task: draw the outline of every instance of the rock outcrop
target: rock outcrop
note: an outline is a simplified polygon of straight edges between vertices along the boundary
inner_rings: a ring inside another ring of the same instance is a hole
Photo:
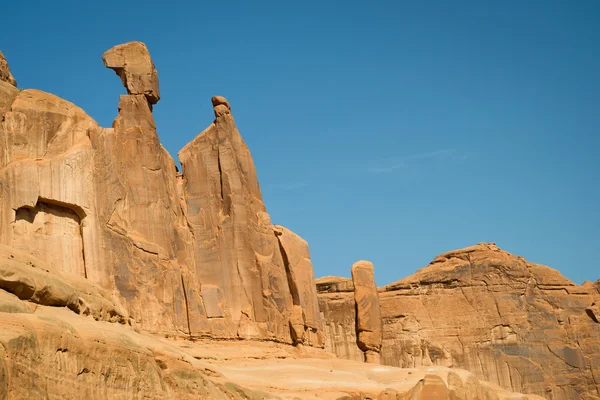
[[[357,344],[360,349],[365,352],[365,361],[371,363],[380,363],[380,354],[382,342],[382,323],[378,292],[374,277],[374,271],[373,264],[367,261],[358,261],[352,266],[351,271],[354,289],[354,294],[356,317]]]
[[[174,161],[160,143],[151,107],[160,100],[158,75],[146,46],[138,41],[116,46],[103,54],[104,65],[116,71],[128,93],[120,98],[118,115],[111,128],[102,128],[80,108],[53,95],[35,90],[18,91],[5,77],[10,76],[4,58],[1,63],[0,99],[0,244],[28,254],[56,267],[58,273],[85,279],[115,296],[126,311],[128,322],[138,329],[157,334],[184,337],[243,338],[323,346],[314,279],[306,243],[288,231],[272,225],[263,202],[252,158],[235,125],[229,103],[222,97],[213,97],[216,119],[208,128],[180,152],[184,174],[179,174]]]
[[[466,371],[442,367],[402,369],[377,366],[337,359],[321,350],[308,347],[295,347],[269,342],[186,341],[158,337],[134,330],[131,326],[88,317],[57,304],[41,304],[23,300],[0,289],[0,398],[10,400],[50,398],[55,399],[163,399],[167,398],[216,400],[235,399],[243,400],[310,399],[371,399],[472,400],[476,399],[513,400],[540,400],[535,396],[519,396],[482,381]],[[19,253],[9,252],[0,256],[0,271],[5,271],[15,263],[21,263],[21,271],[46,268],[40,261]],[[58,290],[57,282],[65,278],[53,273],[53,279],[44,278],[46,283]],[[75,291],[81,295],[87,291],[83,287]],[[82,277],[81,284],[93,290]]]
[[[307,242],[284,227],[273,225],[264,205],[251,153],[238,132],[228,100],[221,96],[211,98],[216,120],[179,152],[183,173],[160,143],[151,108],[160,100],[158,75],[145,44],[134,42],[113,47],[103,55],[104,64],[116,72],[129,93],[120,97],[119,112],[111,128],[101,127],[76,105],[39,90],[18,90],[4,57],[0,52],[0,399],[73,398],[291,399],[536,400],[541,397],[511,393],[507,389],[558,399],[592,399],[599,393],[600,338],[598,282],[576,286],[549,268],[533,264],[486,244],[445,254],[414,275],[377,291],[372,264],[360,261],[352,269],[353,279],[329,277],[315,281]],[[357,362],[337,359],[321,347]],[[397,367],[364,364],[371,361]]]
[[[323,348],[322,328],[317,300],[317,294],[312,264],[308,244],[304,239],[282,226],[275,226],[274,230],[280,247],[291,293],[293,305],[290,322],[292,334],[292,338],[296,344],[306,344]]]
[[[185,201],[186,218],[194,237],[193,245],[198,279],[202,284],[202,297],[208,313],[207,317],[213,334],[223,337],[266,338],[284,342],[294,341],[322,347],[322,341],[314,280],[307,247],[290,232],[280,227],[274,227],[264,205],[252,157],[235,124],[229,103],[223,96],[214,96],[212,101],[216,118],[212,124],[179,152],[183,173],[181,186]]]
[[[600,325],[597,320],[598,291],[591,284],[586,287],[576,285],[551,268],[529,262],[500,249],[493,244],[481,244],[440,255],[430,264],[413,275],[379,289],[383,332],[381,359],[383,364],[406,368],[440,366],[466,369],[478,377],[517,392],[536,394],[552,400],[574,399],[592,399],[600,397]],[[354,306],[351,292],[333,292],[329,289],[319,293],[320,308],[324,317],[326,349],[330,349],[340,356],[353,359],[355,344]]]
[[[158,74],[145,44],[140,42],[130,42],[124,44],[118,45],[106,51],[103,56],[104,65],[108,68],[113,69],[121,79],[129,95],[145,95],[150,104],[156,104],[160,99]]]
[[[3,53],[0,51],[0,81],[5,82],[6,82],[12,86],[17,86],[17,82],[16,81],[12,75],[8,64],[5,58]]]

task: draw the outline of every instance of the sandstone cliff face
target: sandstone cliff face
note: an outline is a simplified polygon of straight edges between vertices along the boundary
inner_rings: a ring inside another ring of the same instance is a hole
[[[179,156],[183,170],[183,190],[185,202],[186,217],[194,237],[194,250],[197,277],[202,284],[202,294],[212,332],[221,337],[266,338],[286,342],[295,341],[321,346],[320,323],[318,319],[315,285],[307,248],[302,250],[293,241],[291,232],[273,226],[264,206],[252,158],[238,131],[228,101],[218,95],[212,99],[216,121],[179,152]],[[306,327],[306,335],[298,333],[294,319]],[[303,309],[308,317],[306,324],[298,315]],[[301,258],[290,263],[291,256]],[[284,236],[280,241],[276,235]],[[296,306],[302,307],[296,312]]]
[[[598,344],[600,329],[593,307],[599,296],[597,290],[575,285],[551,268],[532,263],[504,251],[492,244],[481,244],[440,255],[429,265],[413,275],[380,289],[380,301],[383,326],[382,363],[400,367],[443,366],[466,369],[481,378],[518,392],[537,394],[549,399],[590,399],[600,397],[600,348]],[[352,340],[353,324],[346,325],[354,311],[350,292],[333,293],[324,291],[318,295],[325,322],[326,343],[337,342],[333,348],[340,357],[347,355],[338,348],[353,348],[354,343],[339,344],[340,339]],[[329,339],[333,330],[346,332]]]
[[[519,396],[482,381],[466,371],[442,367],[403,369],[378,366],[374,368],[362,363],[336,359],[332,355],[314,347],[292,346],[270,342],[240,341],[183,340],[152,335],[131,327],[125,311],[119,303],[119,297],[70,272],[61,272],[49,264],[18,250],[0,245],[0,399],[15,400],[48,398],[57,399],[166,399],[237,399],[254,400],[277,399],[345,399],[464,400],[487,399],[502,400],[507,399],[536,400],[535,396]]]
[[[444,367],[404,369],[376,366],[336,359],[319,349],[295,347],[268,342],[196,342],[168,339],[136,332],[130,326],[99,321],[79,315],[63,307],[43,305],[22,301],[17,297],[0,290],[0,305],[12,304],[12,308],[3,307],[0,312],[0,399],[16,400],[48,398],[55,399],[191,399],[222,400],[228,399],[253,400],[281,399],[362,400],[366,399],[399,400],[541,400],[534,396],[519,396],[482,381],[464,370],[452,370]],[[0,270],[6,266],[0,256]],[[24,271],[32,267],[24,262]]]
[[[160,143],[151,109],[160,99],[158,75],[146,46],[137,41],[110,48],[103,56],[104,64],[117,72],[129,94],[120,97],[119,113],[111,128],[102,128],[80,108],[53,95],[35,90],[18,91],[5,59],[0,56],[0,244],[25,252],[55,267],[59,273],[80,277],[114,294],[126,311],[128,323],[148,332],[187,337],[247,338],[323,346],[314,280],[308,250],[292,240],[283,246],[278,238],[283,230],[272,225],[263,203],[252,158],[235,125],[229,103],[222,97],[213,98],[216,120],[180,153],[184,172],[179,175],[173,160]]]

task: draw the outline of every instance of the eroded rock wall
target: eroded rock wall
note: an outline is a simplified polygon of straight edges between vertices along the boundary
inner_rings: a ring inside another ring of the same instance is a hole
[[[599,398],[600,366],[600,326],[592,310],[599,293],[594,288],[575,285],[555,270],[510,254],[491,244],[480,244],[475,246],[440,255],[429,265],[413,275],[380,289],[379,295],[383,322],[382,364],[404,367],[443,366],[466,369],[480,378],[517,392],[537,394],[551,400]],[[331,284],[319,296],[325,326],[336,326],[337,331],[346,331],[331,340],[332,330],[325,328],[326,342],[337,341],[334,349],[339,356],[347,356],[346,348],[354,347],[352,332],[356,328],[348,315],[354,314],[351,292],[330,293]],[[350,343],[342,343],[345,337]]]
[[[158,74],[146,46],[137,41],[110,48],[103,56],[104,64],[117,73],[128,92],[120,98],[118,115],[111,128],[102,128],[80,108],[53,95],[35,90],[18,91],[5,59],[0,56],[0,243],[26,252],[55,267],[58,272],[81,277],[115,294],[126,307],[130,324],[149,332],[179,336],[258,339],[323,346],[314,281],[307,245],[295,239],[282,246],[264,206],[251,154],[238,132],[227,99],[217,96],[212,99],[216,118],[209,128],[180,152],[184,175],[178,172],[173,159],[161,145],[151,108],[160,100]]]

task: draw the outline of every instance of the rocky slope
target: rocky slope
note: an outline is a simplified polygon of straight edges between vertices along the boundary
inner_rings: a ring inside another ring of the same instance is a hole
[[[379,297],[383,327],[382,363],[403,368],[441,366],[466,369],[478,377],[514,391],[535,394],[554,400],[600,398],[600,329],[598,307],[598,292],[595,285],[578,286],[566,279],[557,271],[542,265],[531,263],[500,249],[493,244],[481,244],[443,254],[413,275],[379,289]],[[343,278],[329,277],[317,279],[320,306],[325,320],[326,348],[342,357],[361,360],[363,354],[357,349],[354,316],[353,282]]]

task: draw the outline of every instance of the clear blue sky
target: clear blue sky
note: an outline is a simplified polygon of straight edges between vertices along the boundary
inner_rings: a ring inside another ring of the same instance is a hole
[[[379,285],[408,276],[442,252],[490,240],[506,250],[558,269],[576,283],[599,278],[598,253],[600,246],[600,2],[596,0],[558,1],[301,1],[45,1],[7,1],[1,6],[0,43],[20,87],[46,90],[74,102],[104,126],[109,126],[117,113],[118,96],[125,92],[115,73],[104,68],[100,55],[115,44],[139,39],[148,45],[159,73],[162,99],[154,109],[160,137],[172,156],[213,120],[210,96],[220,94],[229,98],[239,129],[254,155],[265,202],[274,222],[289,227],[309,241],[316,275],[348,275],[351,264],[360,259],[373,260]]]

